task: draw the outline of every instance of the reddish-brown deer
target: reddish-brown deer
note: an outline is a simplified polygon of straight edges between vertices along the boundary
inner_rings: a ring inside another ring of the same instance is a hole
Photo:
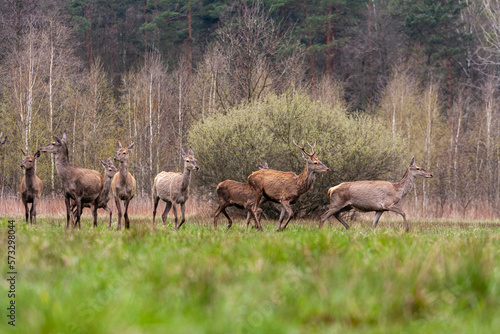
[[[219,183],[216,189],[219,205],[214,214],[214,228],[217,228],[217,219],[221,212],[228,220],[228,230],[232,225],[232,220],[226,211],[226,207],[235,206],[238,208],[247,210],[246,229],[247,232],[250,221],[253,217],[251,211],[254,203],[255,197],[252,189],[248,183],[244,183],[231,180],[226,180]],[[268,168],[267,161],[263,165],[259,163],[258,164],[259,169]],[[258,206],[257,211],[257,215],[260,217],[263,211]],[[265,202],[265,197],[262,197],[261,202],[259,206]]]
[[[87,203],[91,203],[95,201],[101,192],[103,185],[103,179],[100,173],[94,170],[77,167],[70,165],[66,137],[64,132],[62,139],[53,134],[54,141],[50,144],[41,148],[40,151],[55,154],[56,170],[61,180],[65,197],[65,201],[67,214],[67,228],[69,227],[71,211],[71,200],[75,201],[77,209],[76,224],[80,229],[80,221],[83,204]],[[93,225],[97,226],[97,206],[94,206],[92,211],[93,217]]]
[[[192,149],[190,149],[189,154],[186,154],[182,148],[181,150],[181,154],[184,161],[184,168],[182,173],[170,172],[162,171],[155,177],[153,187],[153,200],[154,204],[153,215],[153,225],[154,227],[157,207],[160,199],[166,202],[166,206],[162,215],[163,224],[166,225],[167,216],[171,207],[173,211],[175,219],[175,230],[179,229],[185,221],[185,204],[189,195],[189,187],[191,175],[191,171],[199,169]],[[181,204],[181,213],[182,217],[180,222],[178,225],[177,204]]]
[[[32,156],[29,155],[21,149],[21,151],[24,155],[24,159],[20,166],[26,171],[22,179],[20,186],[20,190],[21,196],[25,209],[26,222],[28,225],[28,217],[31,225],[36,224],[36,206],[42,192],[43,188],[43,184],[41,180],[37,177],[36,172],[36,159],[38,159],[40,155],[40,151],[38,151]],[[31,203],[31,207],[28,211],[28,204]]]
[[[99,159],[105,171],[104,176],[104,183],[101,192],[95,202],[98,208],[102,208],[109,213],[109,223],[108,227],[111,227],[112,219],[112,210],[107,206],[111,196],[110,192],[112,179],[118,170],[113,164],[112,158],[108,158],[108,161],[106,162],[101,159]],[[94,203],[84,203],[82,208],[91,208]],[[73,203],[72,208],[73,213],[73,217],[76,217],[76,205],[77,204]]]
[[[302,195],[312,188],[315,178],[315,173],[321,173],[331,171],[316,156],[321,152],[315,153],[314,146],[308,143],[311,149],[311,153],[306,152],[303,146],[299,146],[293,141],[294,145],[298,147],[301,151],[303,156],[306,161],[306,165],[302,173],[298,175],[292,172],[286,172],[269,169],[262,169],[251,174],[248,178],[248,183],[253,190],[255,198],[252,212],[255,220],[257,221],[258,229],[262,231],[262,226],[257,216],[257,209],[261,202],[262,197],[277,203],[281,203],[282,207],[279,220],[278,232],[284,230],[293,216],[293,211],[290,205],[297,202],[301,195]],[[288,216],[285,225],[281,226],[286,212]]]
[[[319,228],[321,228],[325,221],[333,215],[337,220],[343,224],[346,229],[349,229],[349,225],[343,220],[340,214],[354,208],[364,212],[376,211],[372,226],[373,230],[376,227],[382,213],[386,211],[391,211],[400,214],[403,218],[407,233],[410,230],[404,212],[397,205],[403,197],[409,193],[413,186],[416,176],[427,178],[431,178],[433,175],[415,164],[415,158],[413,157],[403,177],[399,182],[393,183],[386,181],[365,181],[345,182],[333,187],[328,190],[328,195],[330,199],[329,209],[321,217]]]
[[[130,144],[127,148],[122,147],[122,144],[118,140],[118,149],[117,154],[114,158],[114,160],[119,162],[119,172],[114,175],[111,183],[111,187],[118,212],[118,225],[117,229],[120,230],[121,226],[122,210],[120,200],[124,201],[124,209],[125,229],[130,229],[130,222],[128,214],[128,207],[136,192],[136,179],[128,172],[129,154],[129,150],[133,148],[134,143]]]

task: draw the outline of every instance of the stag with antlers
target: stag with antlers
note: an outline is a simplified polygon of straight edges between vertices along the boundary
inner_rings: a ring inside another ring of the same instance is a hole
[[[307,143],[311,149],[310,153],[306,152],[303,146],[298,146],[292,138],[293,144],[300,149],[303,157],[306,161],[306,165],[302,173],[298,175],[292,172],[286,172],[269,169],[262,169],[251,174],[248,178],[248,182],[254,193],[255,198],[252,213],[260,231],[262,231],[262,226],[258,217],[258,213],[257,209],[261,203],[262,196],[267,200],[279,203],[282,205],[277,232],[284,230],[294,215],[291,205],[297,202],[301,195],[302,195],[311,189],[315,180],[316,173],[322,173],[331,171],[316,157],[320,152],[316,153],[314,151],[316,143],[312,146],[308,141]],[[288,217],[284,225],[282,225],[286,212]]]

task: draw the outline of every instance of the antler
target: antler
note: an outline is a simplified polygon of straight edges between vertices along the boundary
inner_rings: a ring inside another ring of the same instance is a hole
[[[316,154],[314,152],[314,147],[316,145],[316,141],[314,145],[314,146],[310,146],[312,145],[308,142],[307,143],[311,148],[312,149],[312,153],[309,153],[305,151],[304,146],[302,146],[302,147],[295,143],[294,139],[292,136],[292,141],[294,145],[298,147],[303,153],[310,157],[312,157]]]

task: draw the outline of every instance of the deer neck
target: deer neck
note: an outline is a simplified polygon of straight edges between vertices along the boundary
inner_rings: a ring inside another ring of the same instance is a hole
[[[111,186],[111,184],[112,178],[106,177],[106,181],[104,182],[100,197],[102,198],[106,197],[109,193]]]
[[[128,160],[127,160],[120,162],[119,166],[120,180],[120,181],[122,184],[127,182],[128,180]]]
[[[35,184],[35,179],[36,175],[35,168],[25,169],[25,177],[26,187],[29,188],[33,188],[34,182]]]
[[[71,174],[69,169],[70,167],[69,158],[67,150],[65,151],[67,152],[61,151],[56,153],[55,155],[55,159],[56,169],[61,178],[64,180],[71,178]]]
[[[302,194],[310,190],[315,180],[315,173],[309,169],[307,163],[306,164],[305,168],[301,174],[299,174],[297,182],[298,190],[299,193]]]
[[[410,172],[409,168],[408,168],[402,178],[399,182],[395,183],[395,187],[396,187],[400,194],[400,198],[402,198],[408,194],[411,190],[413,186],[415,180],[415,176],[411,173]]]
[[[189,186],[191,173],[191,170],[186,167],[185,166],[182,174],[181,185],[181,191],[183,192],[187,190]]]

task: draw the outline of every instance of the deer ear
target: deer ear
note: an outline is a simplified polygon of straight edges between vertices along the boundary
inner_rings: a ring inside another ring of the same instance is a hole
[[[194,152],[192,148],[190,146],[189,155],[190,155],[194,157]]]
[[[264,161],[263,166],[264,168],[268,168],[268,164],[267,161]]]
[[[301,153],[303,157],[305,160],[309,160],[309,156],[304,153],[306,152],[301,151]]]
[[[186,154],[184,150],[183,149],[182,147],[181,149],[181,154],[183,158],[187,155]]]
[[[133,148],[135,143],[133,143],[129,145],[128,148],[128,149],[132,149]]]
[[[60,138],[55,135],[53,135],[54,140],[58,143],[61,144],[62,144],[62,142]]]
[[[111,157],[109,157],[108,160],[108,162],[106,162],[110,165],[113,165],[113,161]]]
[[[412,157],[412,159],[410,163],[410,167],[411,166],[415,164],[415,157]]]
[[[26,156],[27,156],[27,154],[22,148],[20,149],[23,155]]]
[[[65,142],[67,142],[67,139],[65,131],[63,134],[62,140]]]
[[[41,154],[40,150],[39,150],[35,153],[34,158],[39,158]]]
[[[117,141],[118,147],[120,150],[122,147],[122,145],[120,141]]]

